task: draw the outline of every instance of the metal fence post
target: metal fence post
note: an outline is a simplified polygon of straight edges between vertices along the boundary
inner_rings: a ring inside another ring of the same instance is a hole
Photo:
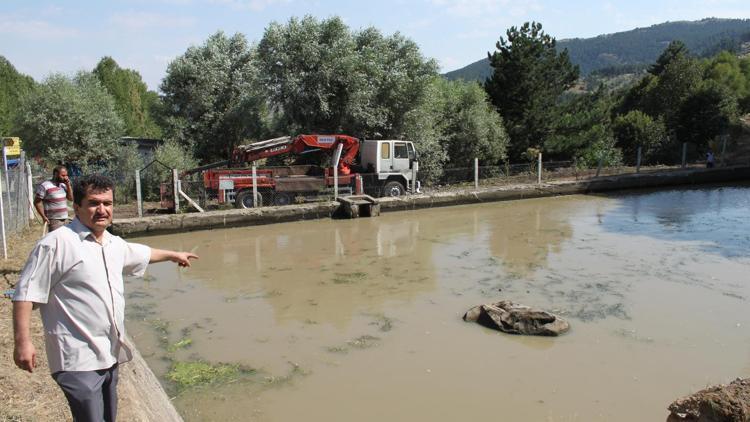
[[[478,158],[474,158],[474,180],[475,190],[478,190],[479,186],[479,169]]]
[[[34,213],[33,198],[33,178],[30,164],[27,161],[25,165],[26,167],[26,177],[28,202],[29,216],[29,220],[36,218]]]
[[[720,166],[724,166],[724,160],[727,142],[728,136],[729,135],[725,134],[721,137],[723,138],[722,148],[720,158]]]
[[[4,192],[3,194],[2,180],[0,180],[0,230],[2,237],[3,256],[5,260],[8,258],[7,253],[6,235],[5,226],[4,203],[3,200]],[[7,171],[6,174],[7,177]]]
[[[538,156],[538,184],[541,184],[542,182],[542,153],[540,152]]]
[[[179,212],[179,196],[178,173],[177,169],[172,169],[173,183],[174,210],[176,214],[177,213]]]
[[[334,186],[334,200],[337,200],[338,196],[338,166],[334,166],[333,168]]]
[[[141,189],[141,185],[140,170],[136,168],[135,172],[135,176],[137,207],[138,217],[141,218],[143,217],[142,194]]]
[[[637,156],[636,169],[636,173],[639,173],[640,171],[642,155],[642,148],[640,145],[637,150]]]
[[[683,143],[682,146],[682,156],[681,167],[684,168],[686,167],[686,161],[687,147],[687,143]]]
[[[252,165],[252,181],[253,203],[253,207],[256,208],[258,207],[258,199],[257,178],[257,169],[256,165]]]
[[[599,177],[601,171],[603,166],[604,156],[603,152],[602,154],[601,152],[599,159],[596,173],[595,177]]]
[[[419,162],[415,161],[412,166],[411,183],[412,192],[410,193],[414,194],[417,193],[418,190],[417,181],[418,163]]]
[[[13,215],[11,195],[11,191],[10,184],[8,167],[7,162],[7,153],[4,141],[2,147],[2,152],[3,168],[5,172],[5,179],[8,198],[8,213],[11,220],[13,219]]]

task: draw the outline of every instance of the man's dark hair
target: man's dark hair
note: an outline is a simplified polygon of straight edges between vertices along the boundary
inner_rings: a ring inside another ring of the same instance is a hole
[[[74,196],[74,203],[80,206],[83,199],[86,195],[89,189],[94,192],[100,192],[108,190],[112,190],[114,196],[115,187],[113,182],[109,177],[97,174],[93,174],[79,178],[74,183],[74,188],[73,192]]]
[[[53,177],[56,176],[58,176],[61,170],[66,169],[66,167],[62,165],[58,165],[53,168]]]

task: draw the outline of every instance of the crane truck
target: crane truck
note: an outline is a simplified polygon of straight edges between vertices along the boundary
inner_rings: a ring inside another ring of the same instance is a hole
[[[209,199],[217,199],[219,203],[232,203],[239,208],[250,208],[256,205],[287,205],[299,200],[311,200],[332,190],[337,178],[339,191],[343,194],[369,194],[373,196],[402,196],[408,191],[417,191],[419,187],[417,179],[418,157],[413,142],[398,140],[363,140],[345,135],[311,135],[303,134],[292,137],[286,136],[238,146],[234,149],[230,160],[204,166],[186,171],[184,175],[203,172],[203,184]],[[246,165],[261,159],[286,155],[300,156],[322,150],[331,154],[331,165],[326,167],[314,165],[297,165],[260,168],[256,170],[256,189],[258,196],[254,202],[253,187],[253,170]]]

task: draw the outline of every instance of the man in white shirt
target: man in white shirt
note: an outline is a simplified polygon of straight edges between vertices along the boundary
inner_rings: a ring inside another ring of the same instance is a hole
[[[117,408],[117,365],[132,359],[131,351],[125,343],[123,275],[142,276],[149,263],[171,261],[186,268],[197,256],[191,253],[155,249],[141,244],[129,243],[107,232],[113,216],[113,182],[104,176],[92,175],[79,179],[74,186],[74,207],[76,218],[72,223],[48,234],[37,243],[21,273],[13,299],[14,337],[15,341],[14,360],[19,368],[32,372],[36,364],[36,350],[30,339],[29,325],[32,307],[39,307],[45,331],[45,341],[50,371],[67,398],[75,421],[115,421]]]

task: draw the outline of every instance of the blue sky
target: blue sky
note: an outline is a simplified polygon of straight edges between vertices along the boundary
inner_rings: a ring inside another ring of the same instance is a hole
[[[260,39],[266,26],[272,21],[285,22],[291,17],[309,14],[321,18],[340,16],[353,30],[373,26],[387,34],[399,32],[417,42],[425,56],[435,58],[443,71],[454,70],[484,57],[508,27],[532,20],[542,23],[546,32],[558,39],[593,36],[633,29],[667,21],[695,20],[707,17],[750,18],[750,0],[668,0],[664,1],[540,0],[372,0],[368,2],[328,0],[126,0],[68,1],[19,0],[0,0],[0,51],[18,70],[39,80],[53,72],[71,73],[81,69],[91,70],[102,56],[110,55],[122,66],[138,70],[151,89],[157,89],[169,62],[192,45],[198,45],[218,29],[230,34],[241,32],[254,42]]]

